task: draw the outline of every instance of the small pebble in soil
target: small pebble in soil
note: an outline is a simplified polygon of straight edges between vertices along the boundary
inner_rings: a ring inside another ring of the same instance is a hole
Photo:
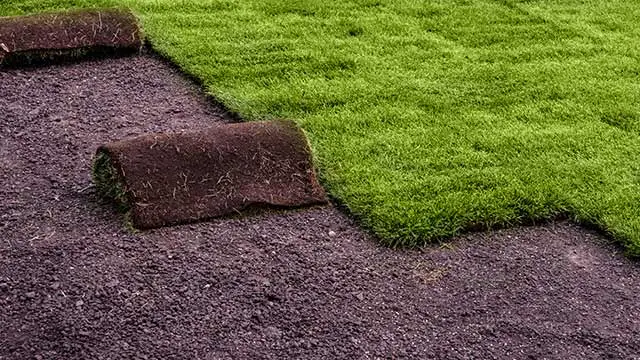
[[[269,326],[264,330],[264,334],[269,337],[271,337],[278,338],[282,336],[282,331],[276,327],[274,326]]]
[[[328,232],[328,235],[332,237],[336,236],[336,232],[332,230]]]

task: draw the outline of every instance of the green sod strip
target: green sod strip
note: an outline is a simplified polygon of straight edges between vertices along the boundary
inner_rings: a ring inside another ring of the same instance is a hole
[[[179,1],[175,0],[21,1],[11,0],[0,5],[0,14],[13,14],[79,6],[129,6],[141,16],[145,32],[155,48],[205,83],[206,89],[248,120],[279,117],[295,119],[309,134],[323,182],[331,193],[388,245],[420,245],[468,230],[526,223],[564,214],[608,232],[626,246],[630,255],[640,256],[640,21],[640,3],[635,0],[589,1],[545,0],[533,1],[497,0],[435,1],[395,0],[307,0]]]

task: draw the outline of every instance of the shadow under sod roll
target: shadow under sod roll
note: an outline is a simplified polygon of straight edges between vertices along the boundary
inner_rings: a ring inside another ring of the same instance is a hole
[[[294,207],[326,203],[326,194],[316,178],[309,144],[302,130],[291,121],[270,121],[226,124],[196,131],[172,133],[148,134],[103,145],[98,149],[94,158],[93,175],[98,193],[116,202],[122,211],[127,211],[134,228],[145,229],[189,222],[236,213],[250,207],[274,206],[279,207]]]

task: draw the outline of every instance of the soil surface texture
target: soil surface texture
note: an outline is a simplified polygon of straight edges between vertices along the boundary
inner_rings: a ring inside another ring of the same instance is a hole
[[[91,185],[91,159],[98,145],[142,133],[198,129],[229,118],[172,68],[150,55],[70,65],[0,72],[0,359],[290,359],[374,358],[493,359],[640,359],[640,269],[637,263],[624,258],[616,247],[597,234],[567,222],[471,234],[422,251],[395,251],[380,246],[341,212],[330,206],[226,219],[133,233],[123,227],[121,216],[99,199]]]
[[[125,208],[130,208],[129,216],[135,228],[146,229],[239,213],[246,208],[273,206],[290,207],[324,204],[328,202],[325,192],[318,182],[312,162],[312,155],[305,134],[293,121],[277,120],[214,125],[191,131],[147,134],[107,144],[99,148],[97,159],[94,163],[94,181],[97,190],[108,198],[126,197]],[[115,191],[126,194],[112,196]]]

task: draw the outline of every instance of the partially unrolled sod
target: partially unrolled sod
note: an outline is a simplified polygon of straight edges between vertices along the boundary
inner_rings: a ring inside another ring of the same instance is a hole
[[[14,67],[34,64],[45,63],[101,53],[130,52],[139,50],[142,46],[142,39],[141,30],[135,17],[130,11],[121,9],[105,9],[103,10],[85,10],[11,17],[0,17],[0,65]]]
[[[114,200],[120,209],[127,212],[134,228],[144,229],[195,221],[240,212],[246,208],[267,206],[290,207],[327,203],[326,195],[316,178],[309,144],[302,130],[290,121],[272,121],[226,124],[196,131],[172,133],[149,134],[107,144],[98,148],[94,159],[93,176],[97,191],[104,197]]]

